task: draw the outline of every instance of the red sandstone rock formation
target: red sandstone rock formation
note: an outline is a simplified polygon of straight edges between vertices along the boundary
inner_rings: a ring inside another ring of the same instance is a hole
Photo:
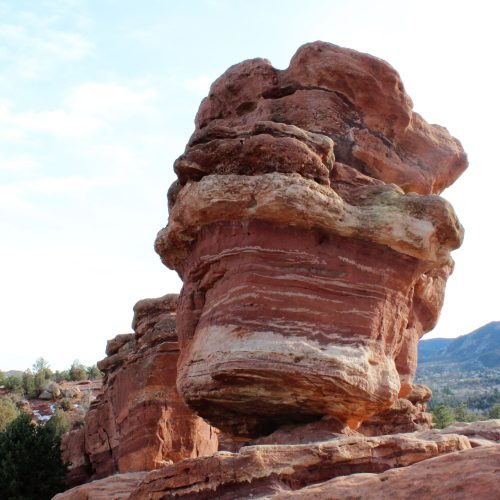
[[[219,452],[210,457],[191,459],[148,473],[140,473],[139,479],[132,482],[129,474],[121,474],[87,484],[56,496],[57,500],[99,499],[101,491],[110,495],[115,491],[120,494],[116,498],[138,499],[175,498],[231,500],[235,499],[262,498],[347,499],[359,498],[376,500],[388,497],[400,499],[415,498],[441,498],[489,500],[495,498],[497,478],[500,471],[500,419],[456,426],[438,431],[429,431],[367,438],[356,434],[316,441],[311,435],[309,443],[249,446],[242,448],[239,453]],[[481,443],[472,449],[470,439],[463,434],[476,438],[481,436]]]
[[[468,165],[461,144],[442,127],[428,124],[414,111],[397,72],[381,59],[318,41],[301,47],[286,70],[276,70],[267,60],[253,59],[233,66],[213,84],[196,117],[196,129],[175,167],[178,178],[169,191],[169,222],[156,239],[156,248],[165,264],[179,273],[185,283],[178,304],[177,327],[181,348],[177,386],[189,406],[223,431],[245,438],[265,435],[284,425],[334,417],[354,428],[371,416],[386,410],[411,391],[416,365],[416,346],[421,335],[433,328],[442,305],[446,280],[454,267],[449,252],[459,246],[464,233],[450,205],[437,195],[457,178]]]
[[[299,499],[308,500],[351,500],[355,498],[366,500],[379,500],[385,498],[400,500],[415,499],[492,500],[500,497],[498,490],[498,479],[500,472],[500,446],[496,446],[455,452],[440,456],[406,467],[392,470],[379,474],[367,473],[341,477],[294,492],[286,491],[273,497],[277,500]]]
[[[385,61],[320,42],[301,47],[287,70],[279,71],[260,58],[231,67],[212,87],[197,115],[195,131],[185,151],[175,164],[178,180],[169,191],[170,223],[159,235],[155,246],[166,264],[177,270],[185,282],[178,305],[177,326],[181,348],[177,385],[189,406],[230,433],[221,439],[226,450],[205,457],[189,458],[147,473],[121,474],[95,481],[57,496],[58,500],[95,498],[160,499],[308,498],[315,499],[444,498],[490,500],[496,493],[500,461],[500,420],[456,425],[443,430],[423,430],[431,425],[425,406],[431,395],[429,388],[413,384],[418,338],[433,327],[441,308],[446,280],[454,267],[449,253],[461,243],[462,230],[451,207],[437,194],[459,176],[467,164],[461,145],[439,126],[429,125],[414,112],[397,73]],[[174,342],[171,310],[163,299],[138,303],[134,322],[135,336],[118,336],[108,344],[108,359],[99,366],[107,372],[106,399],[95,405],[94,438],[103,430],[121,438],[109,443],[106,454],[118,463],[140,463],[139,449],[145,450],[153,468],[161,462],[158,442],[146,438],[167,422],[148,418],[148,408],[157,406],[149,387],[163,388],[160,372],[166,371],[170,399],[175,368],[158,358]],[[136,378],[148,388],[145,407],[136,404],[140,393]],[[97,450],[94,459],[105,471],[110,459],[100,461]],[[147,431],[136,424],[144,415]],[[179,414],[189,411],[179,403]]]
[[[63,457],[73,463],[70,474],[70,484],[79,484],[89,477],[101,478],[117,472],[134,472],[154,469],[179,460],[211,454],[217,450],[217,436],[212,428],[188,409],[178,395],[175,385],[177,360],[179,353],[175,324],[175,311],[176,295],[167,295],[158,299],[147,299],[136,303],[133,325],[136,333],[119,335],[108,342],[106,352],[108,356],[97,365],[105,373],[103,391],[92,404],[86,416],[84,428],[65,435],[63,442]]]
[[[404,398],[399,399],[387,410],[365,420],[358,429],[358,432],[367,436],[375,436],[387,434],[404,433],[426,430],[432,428],[432,414],[426,412],[426,402],[431,398],[432,392],[428,387],[418,384],[413,386],[412,392]]]

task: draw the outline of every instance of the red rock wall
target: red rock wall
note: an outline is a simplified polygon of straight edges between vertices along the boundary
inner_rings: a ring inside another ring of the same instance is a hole
[[[187,458],[209,455],[217,450],[217,436],[212,428],[188,409],[178,394],[175,386],[179,351],[175,327],[175,310],[176,296],[166,296],[159,299],[149,299],[136,304],[134,323],[136,334],[120,335],[108,342],[107,357],[97,365],[105,374],[103,391],[92,404],[86,416],[84,428],[73,440],[80,442],[82,433],[90,472],[93,478],[102,478],[117,472],[121,473],[150,470]],[[71,472],[76,478],[74,484],[81,479],[77,472]],[[73,456],[65,457],[73,461]]]

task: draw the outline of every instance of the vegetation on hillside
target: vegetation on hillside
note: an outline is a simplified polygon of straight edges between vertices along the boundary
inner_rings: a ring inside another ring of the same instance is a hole
[[[29,398],[37,398],[45,389],[50,388],[51,383],[59,383],[65,381],[73,381],[94,380],[103,376],[95,364],[91,366],[85,366],[77,360],[74,361],[69,369],[61,371],[52,371],[48,362],[43,357],[39,357],[35,362],[31,368],[26,370],[20,375],[14,375],[6,376],[0,370],[0,386],[4,386],[9,392],[15,394]]]
[[[0,492],[1,498],[31,500],[43,500],[52,498],[56,494],[64,490],[68,464],[62,463],[60,445],[61,433],[64,427],[60,421],[53,421],[54,417],[45,425],[37,426],[32,423],[30,417],[25,413],[21,413],[9,423],[0,435]]]

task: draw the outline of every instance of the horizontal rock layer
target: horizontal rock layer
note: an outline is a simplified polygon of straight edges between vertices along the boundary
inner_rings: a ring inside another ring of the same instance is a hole
[[[403,468],[386,471],[381,474],[365,473],[341,477],[294,492],[284,491],[272,498],[283,500],[293,499],[314,500],[351,500],[356,497],[365,500],[377,500],[387,497],[398,500],[433,498],[460,500],[489,500],[497,497],[498,483],[498,476],[500,472],[500,444],[494,446],[456,452],[437,457]]]
[[[368,438],[346,437],[323,442],[300,445],[259,445],[242,448],[237,454],[223,452],[201,459],[189,460],[149,473],[138,488],[131,494],[130,499],[156,499],[174,497],[178,498],[203,499],[261,498],[270,496],[284,489],[290,491],[334,477],[365,472],[381,472],[394,467],[403,467],[442,454],[471,448],[466,438],[451,434],[444,436],[429,431],[426,433],[404,434]]]
[[[73,500],[101,498],[103,491],[111,498],[141,499],[170,498],[208,499],[261,498],[347,499],[414,498],[441,498],[489,500],[494,497],[500,464],[500,446],[498,442],[500,419],[453,426],[442,430],[389,435],[367,438],[355,433],[349,436],[342,436],[343,429],[327,422],[322,426],[304,426],[302,434],[298,429],[285,433],[293,439],[288,442],[284,432],[275,436],[282,444],[260,444],[243,448],[237,453],[220,452],[210,457],[188,460],[147,473],[121,474],[87,484],[56,496],[58,500]],[[339,432],[328,437],[325,432],[328,427]],[[476,440],[475,448],[471,448],[469,439]],[[461,432],[467,433],[471,438],[464,436]]]

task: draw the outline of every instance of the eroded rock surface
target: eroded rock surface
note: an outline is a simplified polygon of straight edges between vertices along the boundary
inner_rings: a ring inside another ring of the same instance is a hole
[[[341,477],[294,492],[286,491],[272,497],[276,499],[331,500],[350,500],[354,499],[373,500],[389,497],[397,500],[437,498],[443,499],[464,500],[476,499],[485,500],[499,498],[498,489],[498,477],[500,473],[500,445],[455,452],[436,457],[407,467],[387,471],[380,474],[367,473]]]
[[[244,447],[237,453],[219,452],[210,457],[191,459],[137,476],[121,474],[87,484],[64,493],[55,498],[73,500],[101,498],[97,495],[104,491],[112,498],[143,499],[175,498],[231,500],[253,498],[353,499],[408,498],[441,498],[489,500],[495,497],[500,469],[499,419],[462,425],[455,425],[445,429],[371,437],[365,437],[352,430],[347,430],[351,435],[341,435],[345,431],[341,427],[313,424],[294,431],[280,432],[274,438],[279,444],[263,443]],[[321,428],[325,426],[332,431],[337,431],[336,436],[321,434]],[[312,432],[304,442],[298,442],[315,428],[317,439]],[[111,496],[115,490],[120,496]]]
[[[149,470],[187,458],[209,455],[217,450],[217,436],[210,426],[186,407],[176,390],[176,367],[179,349],[175,327],[175,313],[176,295],[168,295],[157,299],[148,299],[138,302],[134,308],[134,322],[135,334],[122,334],[109,341],[106,350],[108,356],[97,365],[105,374],[102,392],[92,404],[86,416],[84,428],[66,435],[63,444],[63,457],[74,464],[70,473],[72,484],[82,483],[84,469],[91,478],[101,478],[119,472],[131,472]],[[82,442],[85,450],[84,458],[81,453]]]
[[[263,498],[284,490],[299,490],[308,485],[324,481],[328,478],[366,472],[381,472],[394,467],[402,467],[446,453],[471,448],[467,438],[453,434],[442,435],[429,431],[425,433],[405,434],[375,437],[348,437],[299,445],[260,445],[245,447],[236,454],[221,452],[209,457],[185,461],[148,474],[129,498],[135,500],[186,497],[192,499],[206,499]]]
[[[214,82],[197,115],[196,128],[184,152],[174,165],[178,178],[169,191],[169,222],[156,239],[156,249],[165,264],[178,272],[184,282],[178,305],[177,326],[181,348],[177,386],[188,405],[212,424],[233,435],[250,438],[266,435],[285,425],[303,424],[331,416],[354,429],[363,421],[388,409],[411,392],[416,365],[418,339],[435,325],[443,300],[445,283],[454,266],[449,252],[461,245],[463,231],[451,206],[438,194],[461,174],[468,164],[460,143],[440,126],[427,124],[413,109],[397,72],[381,59],[317,41],[300,48],[285,71],[276,70],[267,59],[254,59],[235,65]]]

